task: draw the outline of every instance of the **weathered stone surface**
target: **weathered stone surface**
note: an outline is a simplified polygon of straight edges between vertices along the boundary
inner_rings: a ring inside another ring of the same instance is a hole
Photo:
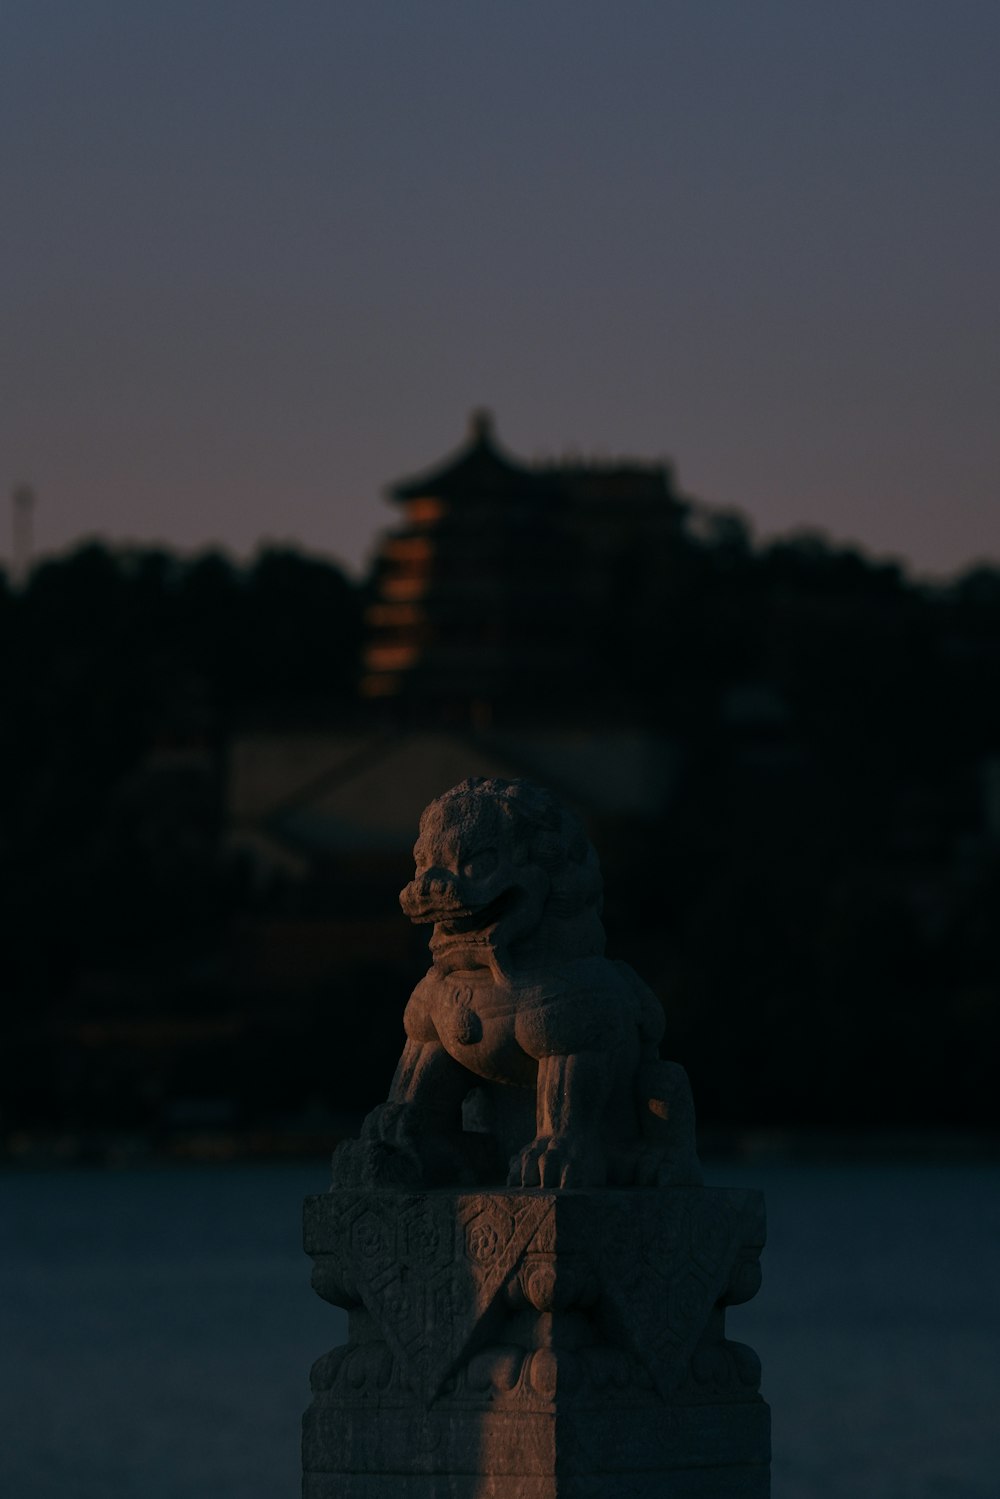
[[[504,1190],[488,1193],[339,1190],[307,1200],[305,1237],[319,1294],[350,1312],[350,1343],[319,1361],[313,1372],[314,1400],[305,1422],[306,1495],[396,1495],[396,1481],[406,1476],[413,1495],[488,1494],[487,1478],[523,1495],[605,1494],[767,1495],[770,1415],[759,1394],[759,1363],[751,1350],[725,1339],[724,1308],[755,1293],[765,1224],[759,1193],[700,1188],[635,1190]]]
[[[457,1474],[443,1481],[440,1475],[351,1475],[345,1488],[345,1479],[328,1475],[308,1475],[303,1486],[303,1499],[765,1499],[770,1490],[764,1473],[727,1467],[717,1467],[620,1478],[603,1474],[587,1477],[578,1475],[554,1476],[544,1478]]]
[[[312,1373],[313,1402],[304,1420],[304,1499],[721,1499],[765,1499],[769,1492],[769,1412],[759,1393],[760,1365],[753,1350],[725,1338],[725,1309],[756,1294],[764,1232],[763,1200],[757,1192],[703,1188],[694,1145],[694,1114],[686,1074],[657,1054],[664,1021],[660,1004],[628,967],[603,958],[598,861],[579,824],[549,794],[524,782],[466,781],[426,809],[415,851],[417,872],[400,899],[411,920],[432,924],[432,965],[406,1007],[407,1041],[387,1102],[368,1116],[360,1139],[337,1149],[330,1193],[306,1199],[305,1238],[318,1294],[349,1312],[349,1342],[317,1361]]]

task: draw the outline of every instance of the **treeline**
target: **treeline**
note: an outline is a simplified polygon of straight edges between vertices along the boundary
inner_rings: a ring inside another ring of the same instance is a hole
[[[52,1000],[87,965],[163,937],[217,926],[227,893],[220,889],[216,857],[226,743],[237,724],[326,722],[353,709],[361,626],[361,591],[332,563],[285,549],[265,550],[244,567],[215,552],[186,560],[158,550],[117,551],[95,543],[39,566],[22,592],[0,580],[0,798],[0,876],[5,924],[7,1007]],[[152,756],[155,766],[139,783],[134,777]],[[156,756],[166,768],[157,785]]]
[[[631,863],[646,872],[627,889],[609,888],[610,919],[667,1000],[673,1046],[696,1076],[703,1110],[718,1123],[810,1124],[848,1131],[870,1127],[1000,1126],[1000,1097],[989,1060],[1000,1052],[1000,570],[979,566],[945,586],[918,586],[899,569],[809,536],[754,550],[740,524],[729,523],[687,550],[658,598],[646,590],[625,619],[622,640],[631,639],[635,690],[644,682],[648,715],[679,738],[683,764],[676,796],[652,846],[636,834]]]
[[[673,562],[652,576],[641,548],[620,560],[615,608],[595,653],[594,682],[614,683],[608,706],[672,742],[676,789],[660,822],[607,824],[601,830],[610,945],[652,981],[667,1003],[669,1051],[690,1066],[704,1117],[735,1126],[797,1123],[839,1127],[1000,1124],[992,1063],[1000,1044],[1000,571],[982,566],[942,587],[918,585],[897,568],[809,537],[754,548],[739,518],[715,516],[680,539]],[[93,975],[132,974],[137,993],[153,974],[186,976],[178,1006],[233,1008],[233,992],[215,994],[216,955],[237,924],[267,913],[220,857],[227,747],[238,729],[364,723],[357,687],[365,591],[328,562],[286,550],[263,551],[251,564],[91,545],[38,568],[22,591],[0,583],[0,887],[5,929],[4,999],[10,1039],[2,1069],[8,1131],[58,1113],[65,1127],[88,1123],[87,1087],[64,1072],[98,1065],[45,1043],[45,1027],[72,1012],[85,1018]],[[355,1101],[379,1092],[387,1054],[386,1017],[399,1011],[401,974],[377,955],[335,982],[365,997],[349,1055],[337,1048],[336,997],[310,993],[282,1042],[256,1031],[246,1058],[225,1039],[200,1064],[210,1087],[240,1091],[243,1123],[271,1086],[290,1110],[302,1079]],[[99,1088],[103,1121],[142,1125],[144,1108],[111,1072]],[[378,1078],[364,1078],[366,1046],[377,1059]]]

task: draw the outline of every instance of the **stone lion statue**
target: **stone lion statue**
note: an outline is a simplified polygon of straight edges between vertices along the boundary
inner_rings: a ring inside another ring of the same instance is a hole
[[[406,1043],[386,1102],[368,1115],[359,1140],[344,1143],[334,1155],[334,1185],[557,1187],[691,1185],[701,1180],[694,1144],[694,1115],[684,1069],[658,1058],[664,1017],[659,1001],[626,964],[606,959],[601,913],[602,882],[597,857],[578,819],[548,791],[524,780],[466,779],[428,806],[420,819],[415,876],[400,894],[401,907],[411,921],[430,926],[431,967],[412,993],[404,1014]]]

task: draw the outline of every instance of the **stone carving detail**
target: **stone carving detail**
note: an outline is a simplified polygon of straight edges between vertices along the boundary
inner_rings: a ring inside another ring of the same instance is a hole
[[[695,1154],[693,1109],[684,1072],[657,1057],[663,1011],[631,970],[604,959],[597,860],[580,827],[549,794],[522,782],[466,781],[426,809],[416,849],[417,874],[400,899],[411,919],[432,924],[432,965],[406,1008],[407,1042],[388,1100],[368,1117],[360,1138],[335,1152],[332,1190],[306,1201],[305,1238],[318,1294],[349,1312],[349,1341],[313,1366],[313,1402],[304,1418],[304,1499],[676,1499],[768,1499],[769,1411],[759,1394],[760,1364],[752,1350],[725,1337],[725,1309],[756,1294],[764,1232],[763,1199],[754,1191],[704,1188]]]
[[[307,1201],[306,1242],[318,1265],[313,1284],[325,1299],[351,1309],[359,1304],[392,1358],[393,1380],[429,1406],[483,1342],[485,1325],[498,1346],[527,1355],[536,1345],[540,1320],[557,1364],[564,1352],[582,1380],[585,1368],[630,1367],[629,1379],[670,1399],[697,1356],[696,1383],[717,1390],[732,1383],[730,1367],[709,1351],[733,1351],[711,1319],[715,1309],[745,1296],[746,1266],[756,1266],[764,1234],[761,1200],[755,1192],[682,1189],[637,1194],[507,1190],[482,1196],[437,1190],[424,1196],[343,1189]],[[757,1383],[740,1377],[739,1399],[756,1395]],[[568,1342],[559,1338],[564,1322],[574,1330]]]
[[[399,899],[411,921],[431,925],[432,966],[410,997],[404,1019],[407,1041],[386,1103],[369,1115],[359,1141],[343,1146],[335,1158],[334,1181],[343,1185],[493,1185],[561,1187],[691,1184],[699,1181],[689,1084],[683,1069],[658,1057],[664,1017],[659,1001],[626,964],[605,959],[600,910],[602,884],[596,855],[577,819],[548,792],[523,781],[474,778],[461,783],[425,809],[415,850],[416,874]]]

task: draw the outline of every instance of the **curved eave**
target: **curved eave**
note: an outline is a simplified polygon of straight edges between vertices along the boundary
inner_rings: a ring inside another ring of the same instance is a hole
[[[391,498],[400,501],[434,498],[464,497],[471,494],[490,496],[538,494],[548,487],[538,476],[503,454],[494,443],[489,425],[481,421],[475,428],[471,440],[438,465],[412,478],[402,480],[390,486],[387,491]]]

